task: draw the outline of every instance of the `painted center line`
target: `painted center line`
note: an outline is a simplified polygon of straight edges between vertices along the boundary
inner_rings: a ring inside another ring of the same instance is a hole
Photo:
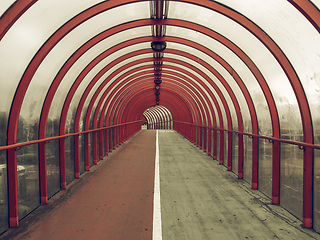
[[[162,240],[162,233],[161,214],[160,194],[159,164],[159,150],[158,133],[158,129],[156,132],[156,147],[155,166],[155,170],[154,189],[154,197],[153,216],[153,235],[152,239],[155,240]]]

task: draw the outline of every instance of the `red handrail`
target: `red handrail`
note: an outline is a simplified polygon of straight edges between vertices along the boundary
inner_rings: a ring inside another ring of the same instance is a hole
[[[0,147],[0,151],[2,151],[10,149],[19,148],[30,145],[35,144],[46,142],[50,142],[50,141],[59,139],[66,138],[73,136],[79,135],[87,133],[100,131],[105,129],[109,129],[115,127],[133,124],[139,122],[143,121],[141,120],[137,120],[139,121],[136,121],[125,123],[118,124],[104,127],[93,129],[88,130],[79,132],[62,135],[58,136],[40,139],[26,142],[19,143],[3,146]]]

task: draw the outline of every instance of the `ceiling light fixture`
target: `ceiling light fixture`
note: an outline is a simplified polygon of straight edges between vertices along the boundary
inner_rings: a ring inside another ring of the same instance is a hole
[[[151,48],[156,52],[161,52],[165,50],[166,48],[166,42],[164,41],[152,41],[151,44]]]

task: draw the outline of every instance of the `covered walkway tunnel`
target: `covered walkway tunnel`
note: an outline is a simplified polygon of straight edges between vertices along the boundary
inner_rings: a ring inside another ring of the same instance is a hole
[[[89,0],[10,0],[0,1],[0,233],[19,226],[19,221],[41,205],[45,205],[51,197],[77,179],[145,126],[149,129],[173,129],[235,174],[235,179],[242,179],[267,196],[272,204],[280,205],[301,221],[304,227],[320,232],[320,64],[320,2],[316,0],[248,0],[244,1],[228,0],[169,0],[111,0],[107,1]]]

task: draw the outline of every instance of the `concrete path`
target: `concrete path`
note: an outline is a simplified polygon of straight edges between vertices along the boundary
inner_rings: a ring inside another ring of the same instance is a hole
[[[301,222],[280,207],[270,204],[270,200],[258,191],[252,190],[249,184],[242,180],[238,180],[232,172],[227,172],[225,167],[219,164],[181,136],[175,132],[159,131],[160,157],[160,177],[161,195],[163,240],[206,240],[269,239],[305,240],[310,239],[320,239],[319,235],[312,230],[301,228]]]
[[[258,191],[251,190],[250,185],[242,180],[238,180],[234,174],[225,170],[227,169],[198,149],[184,138],[175,132],[160,130],[159,134],[160,156],[160,184],[162,227],[162,240],[203,240],[272,239],[295,239],[299,240],[320,239],[320,235],[311,230],[302,228],[301,222],[280,207],[269,204],[270,200]],[[156,131],[150,130],[143,130],[110,154],[107,158],[93,167],[78,180],[73,182],[66,191],[62,191],[49,200],[49,204],[40,207],[19,223],[20,227],[16,229],[11,229],[1,236],[0,239],[21,240],[68,240],[72,239],[109,240],[152,240],[153,200],[156,139]]]

